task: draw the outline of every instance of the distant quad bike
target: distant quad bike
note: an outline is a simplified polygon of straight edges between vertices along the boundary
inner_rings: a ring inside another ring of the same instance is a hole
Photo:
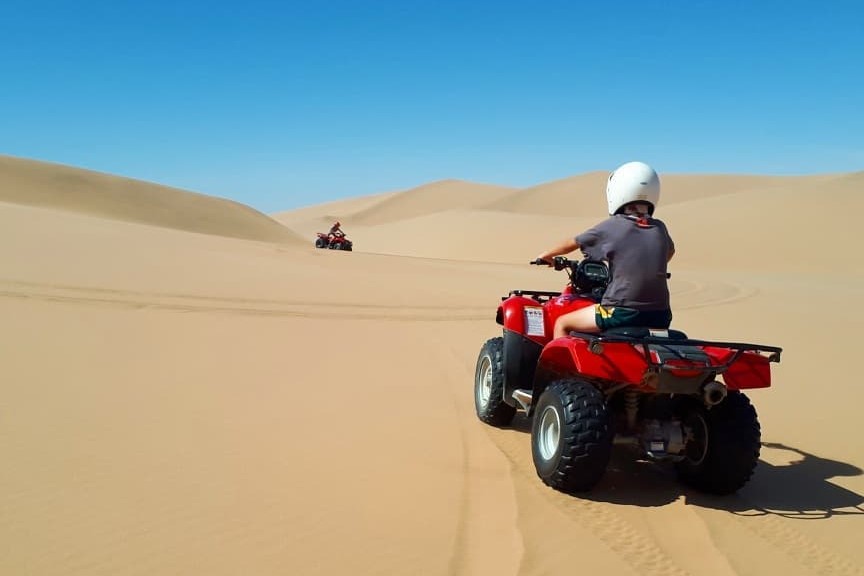
[[[599,302],[609,280],[609,270],[604,262],[555,257],[553,268],[567,271],[570,281],[563,292],[512,290],[498,307],[496,321],[503,326],[503,336],[489,339],[480,350],[475,373],[475,406],[479,419],[499,428],[510,424],[518,410],[532,418],[531,435],[532,456],[538,476],[549,486],[566,493],[589,491],[599,482],[606,470],[614,444],[627,444],[651,460],[673,462],[681,482],[705,492],[723,495],[738,491],[751,477],[759,459],[761,432],[756,412],[743,390],[770,386],[770,362],[779,362],[782,348],[752,344],[693,340],[680,331],[643,328],[616,328],[597,334],[573,332],[562,338],[552,340],[554,321],[563,314]],[[531,264],[547,264],[539,259]]]
[[[331,237],[329,234],[318,232],[315,244],[316,248],[322,249],[325,248],[348,251],[353,251],[353,242],[343,235],[336,235]]]

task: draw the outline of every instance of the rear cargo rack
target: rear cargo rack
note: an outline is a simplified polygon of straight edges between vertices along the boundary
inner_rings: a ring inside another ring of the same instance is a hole
[[[706,366],[704,372],[724,373],[745,352],[755,352],[759,354],[770,362],[779,362],[783,348],[765,345],[746,343],[712,341],[682,338],[669,338],[652,336],[602,335],[572,331],[570,335],[587,341],[589,350],[597,354],[602,353],[602,344],[625,343],[642,346],[647,365],[660,369],[673,370],[677,367],[666,365],[663,361],[655,362],[651,356],[649,346],[660,347],[681,359],[688,359],[676,348],[687,347],[713,347],[734,350],[734,354],[727,361],[722,364]],[[693,370],[692,366],[686,369]]]

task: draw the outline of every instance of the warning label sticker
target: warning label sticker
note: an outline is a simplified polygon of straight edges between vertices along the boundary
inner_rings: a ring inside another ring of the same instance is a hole
[[[526,335],[531,336],[545,336],[545,330],[543,313],[543,309],[539,307],[526,307],[524,310]]]

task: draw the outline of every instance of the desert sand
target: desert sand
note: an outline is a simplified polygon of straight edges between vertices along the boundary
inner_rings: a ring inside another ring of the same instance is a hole
[[[571,574],[660,575],[864,575],[864,438],[859,427],[864,396],[856,362],[864,314],[856,302],[864,293],[864,262],[858,249],[864,173],[793,177],[663,174],[664,196],[657,215],[665,219],[679,249],[671,265],[674,325],[695,337],[760,342],[785,348],[771,387],[748,393],[760,415],[764,445],[755,476],[736,496],[710,498],[679,485],[668,468],[617,454],[597,490],[577,497],[552,491],[535,475],[524,421],[504,430],[483,425],[473,413],[473,378],[477,353],[485,340],[501,333],[493,318],[499,298],[512,288],[563,288],[564,274],[526,265],[537,253],[605,216],[602,171],[523,189],[450,180],[270,215],[228,200],[74,168],[0,156],[0,376],[0,575],[244,574],[541,575]],[[314,249],[314,231],[324,230],[337,217],[356,246],[352,253]]]

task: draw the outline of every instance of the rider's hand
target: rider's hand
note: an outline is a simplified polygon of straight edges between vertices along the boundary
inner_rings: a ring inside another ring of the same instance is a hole
[[[551,266],[553,262],[553,257],[549,256],[545,252],[538,256],[537,257],[535,261],[542,261],[547,264]]]

